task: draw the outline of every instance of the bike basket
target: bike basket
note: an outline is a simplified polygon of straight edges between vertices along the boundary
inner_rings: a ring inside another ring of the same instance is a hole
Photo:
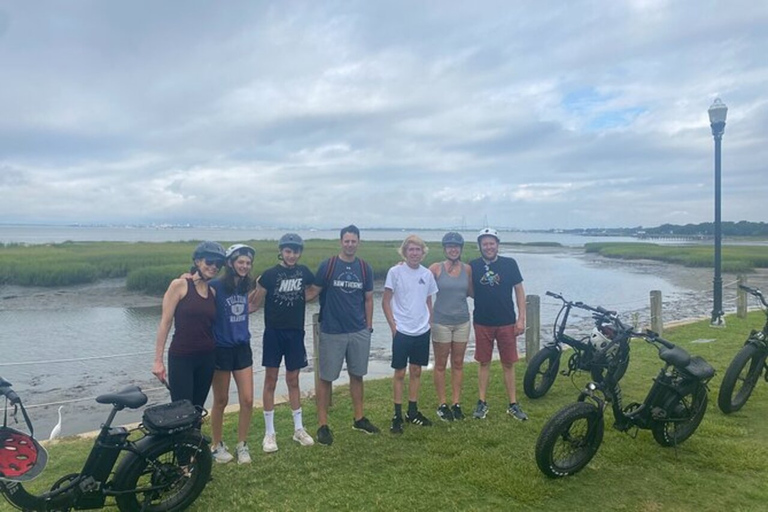
[[[142,423],[145,428],[152,434],[172,434],[193,428],[198,425],[202,417],[202,413],[188,400],[184,399],[167,404],[158,405],[146,408],[143,414]]]
[[[47,452],[32,436],[3,425],[0,429],[0,480],[18,482],[28,481],[37,477],[43,470],[47,462]]]

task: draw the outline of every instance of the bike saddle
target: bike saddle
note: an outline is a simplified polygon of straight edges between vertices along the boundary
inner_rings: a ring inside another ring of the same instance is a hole
[[[691,356],[683,349],[676,346],[669,348],[664,347],[659,350],[659,357],[664,361],[669,364],[679,368],[685,368],[691,361]]]
[[[705,360],[699,356],[695,356],[690,359],[690,363],[683,369],[689,374],[700,380],[706,381],[713,377],[715,373],[715,369]]]
[[[111,404],[120,408],[127,407],[131,409],[135,409],[141,407],[147,403],[148,399],[138,386],[129,386],[115,393],[110,393],[101,395],[96,398],[96,402],[104,404]]]

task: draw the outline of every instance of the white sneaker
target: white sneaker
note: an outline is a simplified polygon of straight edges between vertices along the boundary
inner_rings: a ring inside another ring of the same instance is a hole
[[[276,441],[276,434],[265,434],[262,445],[264,452],[268,453],[277,452],[278,448]]]
[[[244,442],[240,442],[236,445],[237,463],[240,464],[249,464],[252,462],[247,444]]]
[[[223,441],[222,441],[212,449],[212,456],[214,460],[218,463],[224,464],[230,462],[234,458],[232,454],[228,452],[227,448]]]
[[[293,440],[297,442],[303,446],[310,446],[314,445],[314,441],[312,437],[307,433],[305,429],[301,428],[294,431]]]

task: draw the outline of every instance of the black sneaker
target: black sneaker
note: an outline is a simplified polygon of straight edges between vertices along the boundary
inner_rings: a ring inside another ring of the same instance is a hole
[[[454,421],[454,416],[451,410],[447,405],[448,404],[443,403],[438,407],[437,412],[438,417],[443,421],[450,422]]]
[[[417,411],[414,416],[407,414],[406,417],[406,421],[413,424],[423,426],[432,426],[432,422],[421,413],[422,412]]]
[[[333,442],[333,437],[332,433],[330,429],[327,425],[322,425],[317,431],[317,441],[321,444],[330,446]]]
[[[459,421],[464,419],[465,417],[462,411],[460,404],[456,403],[451,407],[451,411],[453,415],[454,420],[455,420]]]
[[[402,416],[397,416],[397,415],[393,417],[391,424],[390,432],[394,434],[403,434],[403,428],[404,422]]]
[[[355,420],[353,424],[353,429],[370,434],[376,434],[380,433],[380,429],[374,425],[365,417],[364,417],[359,420]]]

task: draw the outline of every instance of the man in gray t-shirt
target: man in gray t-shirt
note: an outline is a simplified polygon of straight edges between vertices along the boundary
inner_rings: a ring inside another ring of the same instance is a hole
[[[318,424],[317,439],[320,444],[331,445],[334,438],[328,424],[327,414],[332,382],[337,379],[346,359],[350,382],[350,391],[354,412],[353,429],[374,435],[380,431],[363,415],[363,376],[367,373],[372,328],[373,304],[373,272],[371,266],[356,257],[360,236],[359,230],[354,224],[341,229],[340,235],[341,253],[322,262],[316,274],[315,284],[320,290],[321,310],[319,356],[319,369],[320,377],[317,390],[318,414]]]

